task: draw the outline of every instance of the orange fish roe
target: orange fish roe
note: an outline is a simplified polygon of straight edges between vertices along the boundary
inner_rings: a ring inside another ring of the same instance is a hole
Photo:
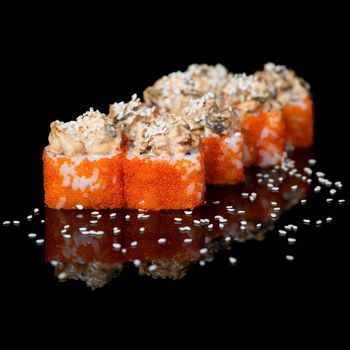
[[[267,167],[281,163],[283,159],[283,152],[285,141],[285,126],[281,112],[267,112],[263,113],[257,113],[255,114],[245,113],[241,120],[241,125],[244,138],[244,164],[248,167],[253,165],[263,167]]]
[[[45,201],[46,205],[50,208],[57,209],[76,209],[76,205],[81,205],[85,208],[103,209],[106,208],[121,208],[123,204],[122,159],[123,161],[123,153],[119,152],[111,155],[91,156],[76,156],[70,157],[51,152],[48,148],[45,148],[43,155],[44,177]]]
[[[169,160],[144,156],[146,157],[128,156],[124,162],[124,193],[127,207],[131,209],[156,210],[167,209],[182,209],[193,208],[203,204],[204,200],[205,184],[204,159],[201,153],[192,152],[190,156],[183,156],[175,160],[171,159]]]
[[[242,134],[237,132],[235,134],[222,137],[213,137],[205,138],[203,142],[204,143],[205,157],[205,166],[206,180],[208,184],[215,184],[220,185],[231,184],[235,184],[244,180],[243,155],[243,141]]]
[[[314,115],[313,108],[313,102],[311,97],[307,97],[298,103],[291,104],[291,103],[284,105],[283,110],[283,116],[286,126],[286,144],[288,148],[303,148],[310,147],[313,143],[313,119]]]

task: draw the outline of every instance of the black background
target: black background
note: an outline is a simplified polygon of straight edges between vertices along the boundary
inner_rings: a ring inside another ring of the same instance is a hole
[[[219,62],[227,66],[231,71],[252,73],[268,61],[284,64],[294,69],[311,84],[315,102],[316,114],[314,155],[318,160],[318,168],[326,172],[330,179],[342,180],[347,192],[348,178],[345,166],[349,159],[347,119],[348,115],[348,58],[345,52],[345,27],[340,8],[323,15],[296,10],[289,19],[285,15],[290,9],[283,9],[269,21],[267,16],[252,18],[249,11],[212,14],[189,14],[187,8],[176,19],[170,18],[171,13],[141,22],[134,12],[119,11],[109,15],[92,14],[75,16],[68,11],[57,20],[48,15],[30,21],[23,10],[14,17],[20,29],[19,33],[11,26],[4,26],[2,48],[1,145],[2,149],[0,219],[24,213],[42,203],[41,151],[47,142],[50,122],[57,119],[67,121],[74,118],[92,106],[106,113],[110,102],[128,100],[135,91],[140,96],[144,88],[161,76],[175,70],[183,70],[193,62],[214,64]],[[280,318],[295,316],[298,323],[321,321],[326,313],[344,312],[349,303],[344,301],[346,255],[342,249],[348,229],[345,206],[340,212],[338,220],[333,226],[309,231],[296,248],[300,257],[294,264],[287,264],[279,247],[269,241],[258,245],[248,243],[241,251],[243,261],[234,271],[223,260],[203,269],[197,268],[181,281],[156,281],[131,274],[125,274],[103,289],[92,292],[79,283],[59,285],[42,263],[42,252],[21,238],[20,229],[12,233],[0,234],[2,274],[1,288],[5,295],[4,301],[10,308],[11,317],[29,320],[33,313],[24,312],[26,307],[48,319],[63,317],[67,322],[73,314],[81,322],[93,322],[109,312],[130,325],[153,325],[156,318],[158,328],[162,320],[175,319],[179,314],[188,329],[193,324],[220,323],[224,316],[236,317],[249,327],[257,327],[268,317]],[[69,31],[67,21],[76,23],[75,30]],[[287,215],[303,215],[300,211],[292,211]],[[138,9],[137,14],[145,19],[145,15]],[[127,19],[118,26],[123,16]]]

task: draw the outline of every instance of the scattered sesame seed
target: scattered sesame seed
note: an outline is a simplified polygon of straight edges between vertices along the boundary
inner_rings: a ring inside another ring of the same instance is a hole
[[[306,174],[311,175],[312,175],[312,169],[308,167],[304,167],[304,169],[303,169]]]
[[[327,197],[326,202],[329,203],[333,202],[333,198],[328,198]]]
[[[215,205],[219,205],[220,203],[220,201],[213,201],[212,203]]]
[[[33,216],[32,215],[28,215],[27,218],[28,221],[32,220]]]
[[[279,187],[272,187],[271,191],[272,189],[272,192],[278,192],[279,191]]]
[[[280,236],[284,236],[288,233],[284,230],[281,229],[278,231]]]
[[[185,244],[189,244],[192,243],[192,239],[190,238],[185,238],[184,241]]]
[[[268,180],[269,183],[274,183],[274,179],[271,178],[269,179]]]
[[[183,221],[183,219],[178,217],[175,217],[174,220],[175,222],[179,222],[179,223]]]
[[[296,241],[296,239],[291,237],[288,238],[288,243],[290,244],[294,244]]]
[[[286,260],[291,261],[295,260],[294,259],[294,256],[290,255],[286,255]]]
[[[159,238],[158,241],[159,244],[162,245],[166,243],[166,239],[164,238]]]
[[[134,241],[130,243],[130,245],[132,248],[136,248],[138,244],[138,242],[136,241]]]
[[[62,229],[61,232],[63,234],[67,233],[67,230],[66,229]]]
[[[314,192],[318,193],[319,192],[321,191],[321,186],[317,185],[319,186],[317,186],[314,188]]]
[[[71,239],[71,235],[69,234],[64,234],[63,237],[65,239]]]
[[[205,254],[209,251],[208,250],[207,248],[204,248],[200,249],[199,253],[204,255]]]
[[[298,227],[295,225],[291,225],[292,230],[295,232],[297,232],[298,231]]]
[[[141,261],[139,259],[135,259],[133,262],[135,267],[139,267],[141,265]]]
[[[262,223],[257,223],[256,226],[257,229],[260,229],[262,227]]]
[[[76,207],[78,210],[83,210],[84,209],[83,205],[79,204],[77,204]]]
[[[234,207],[231,205],[227,206],[226,205],[226,209],[232,209]]]
[[[317,159],[309,159],[308,162],[310,165],[315,165],[317,161],[315,160]]]
[[[229,242],[233,239],[229,236],[225,237],[225,242]]]
[[[96,220],[90,220],[90,224],[92,224],[93,225],[98,223],[98,221]]]
[[[83,232],[81,231],[85,231],[88,229],[85,227],[81,227],[80,226],[79,231]]]
[[[316,226],[318,226],[322,225],[322,220],[317,220],[316,222]]]
[[[99,214],[95,217],[98,219],[102,218],[102,216],[103,215]]]
[[[227,212],[231,213],[235,212],[235,209],[233,208],[227,208],[227,210],[226,208]]]
[[[206,262],[202,260],[200,262],[199,260],[199,265],[203,267],[204,266],[206,265]]]
[[[224,228],[225,226],[225,224],[221,223],[219,224],[219,228]]]
[[[327,223],[333,222],[331,221],[333,220],[332,217],[327,217],[326,220]]]
[[[145,232],[145,228],[144,227],[140,227],[139,229],[140,233],[144,233]]]
[[[36,239],[36,244],[38,245],[42,245],[44,243],[44,239]]]
[[[114,218],[118,215],[116,213],[110,213],[110,218]]]
[[[249,197],[249,193],[245,192],[244,192],[242,193],[241,194],[242,198],[248,198]]]
[[[292,185],[291,188],[292,191],[297,191],[298,187],[298,185]]]
[[[186,210],[184,211],[185,215],[192,215],[192,212],[194,211],[188,211]]]
[[[280,210],[280,207],[275,207],[274,206],[273,211],[278,212],[280,212],[281,208]]]
[[[113,249],[118,250],[122,249],[121,248],[121,244],[117,243],[113,243],[112,245]]]
[[[9,226],[11,223],[11,221],[3,221],[3,225],[5,226]]]
[[[239,224],[243,225],[247,225],[247,221],[243,220],[239,222],[241,223]]]
[[[307,179],[306,183],[307,181],[307,184],[311,184],[312,183],[312,179],[308,178],[310,179]]]
[[[336,194],[337,191],[334,189],[332,189],[328,192],[332,195]]]
[[[19,226],[20,225],[20,221],[18,220],[14,220],[13,223],[15,226]]]
[[[58,266],[59,262],[57,260],[53,260],[49,262],[51,263],[50,264],[55,267]]]
[[[149,266],[148,269],[149,272],[155,272],[157,269],[157,265],[155,264],[153,264]]]
[[[60,281],[61,280],[67,277],[66,273],[65,272],[61,272],[57,277]]]
[[[306,204],[307,200],[305,199],[303,199],[299,202],[303,205]]]
[[[78,214],[77,213],[76,218],[78,218],[80,219],[84,217],[83,214]]]
[[[309,219],[303,219],[303,223],[306,225],[309,225],[311,222],[311,220]]]
[[[268,188],[272,189],[274,187],[272,183],[268,183],[267,186]]]
[[[35,208],[34,211],[34,213],[39,213],[39,209],[37,208]]]
[[[345,199],[339,199],[338,202],[340,204],[344,204],[345,203]]]
[[[45,220],[43,218],[40,222],[43,224],[44,222],[45,224]]]
[[[229,261],[231,265],[235,265],[237,261],[237,259],[233,257],[229,257]]]
[[[201,224],[200,220],[193,220],[194,225],[200,225]]]
[[[95,216],[99,215],[99,212],[98,211],[95,211],[91,212],[92,217],[93,216]]]
[[[115,234],[119,234],[121,231],[118,227],[114,227],[113,229],[113,233]]]
[[[128,220],[130,219],[130,215],[125,215],[125,219]]]
[[[260,184],[264,181],[260,178],[260,180],[259,178],[257,182]]]
[[[210,224],[206,227],[210,230],[213,229],[214,225],[212,224]]]
[[[125,254],[127,253],[127,249],[126,248],[122,248],[121,250],[122,254],[126,255]]]
[[[96,231],[95,234],[95,235],[100,236],[104,235],[104,231],[102,230],[98,230],[100,231]]]
[[[318,171],[320,172],[316,172],[316,176],[319,177],[325,177],[325,173]]]
[[[32,239],[37,237],[37,234],[35,233],[29,233],[28,236],[28,238]]]
[[[343,188],[342,187],[342,183],[340,181],[336,181],[338,182],[335,182],[335,186],[339,189]]]
[[[228,220],[222,217],[220,219],[219,217],[219,222],[222,223],[227,223],[228,221]]]
[[[64,229],[69,229],[70,227],[70,225],[66,224],[65,226],[64,224]]]
[[[292,225],[285,225],[285,227],[284,227],[286,231],[292,231]]]
[[[238,215],[244,215],[245,214],[245,210],[240,210],[236,213],[238,213]]]
[[[276,219],[277,218],[277,214],[275,213],[271,213],[270,215],[272,219]]]

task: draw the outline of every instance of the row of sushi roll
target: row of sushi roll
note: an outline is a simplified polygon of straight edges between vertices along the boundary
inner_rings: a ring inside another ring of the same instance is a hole
[[[66,123],[58,121],[52,122],[49,143],[43,152],[45,201],[48,208],[73,209],[77,207],[98,209],[111,208],[122,208],[150,210],[194,208],[204,203],[206,185],[232,185],[245,180],[244,169],[251,166],[268,167],[282,163],[288,149],[312,146],[313,139],[313,104],[309,85],[291,70],[268,62],[263,70],[251,75],[229,73],[225,66],[192,65],[184,72],[175,72],[161,78],[144,91],[144,103],[135,94],[128,103],[112,103],[108,115],[92,109],[74,120]]]

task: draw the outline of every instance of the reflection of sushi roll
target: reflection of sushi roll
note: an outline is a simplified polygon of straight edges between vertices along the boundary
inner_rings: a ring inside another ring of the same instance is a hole
[[[255,74],[266,81],[269,85],[277,89],[277,100],[282,104],[283,110],[283,116],[286,126],[286,144],[288,148],[310,147],[313,142],[313,103],[310,91],[310,86],[302,79],[296,76],[295,72],[282,66],[269,63],[264,66],[264,70]]]
[[[213,93],[208,93],[201,98],[191,100],[184,116],[191,126],[192,133],[198,131],[204,145],[206,180],[208,184],[234,184],[244,180],[243,157],[243,138],[239,126],[238,118],[231,107],[221,107],[219,102]]]
[[[199,146],[198,137],[190,131],[189,125],[182,119],[172,115],[164,114],[148,122],[140,123],[134,144],[129,149],[124,164],[124,191],[127,208],[150,210],[193,208],[203,203],[205,187],[204,162]]]
[[[49,138],[50,145],[43,152],[44,173],[45,202],[48,207],[58,209],[75,209],[77,205],[81,205],[85,208],[93,208],[97,209],[108,208],[119,208],[123,206],[122,162],[123,156],[121,149],[121,138],[120,133],[113,125],[109,123],[105,116],[97,111],[90,110],[75,121],[65,123],[56,121],[51,124],[51,132]]]
[[[262,167],[267,167],[281,163],[283,159],[283,152],[285,141],[284,135],[285,129],[285,125],[282,117],[281,106],[278,102],[274,100],[274,96],[271,92],[270,87],[263,81],[259,81],[256,76],[248,76],[243,74],[239,75],[231,75],[228,79],[227,84],[223,90],[225,103],[226,103],[239,112],[241,126],[244,138],[244,162],[246,166],[250,166],[254,165]]]

